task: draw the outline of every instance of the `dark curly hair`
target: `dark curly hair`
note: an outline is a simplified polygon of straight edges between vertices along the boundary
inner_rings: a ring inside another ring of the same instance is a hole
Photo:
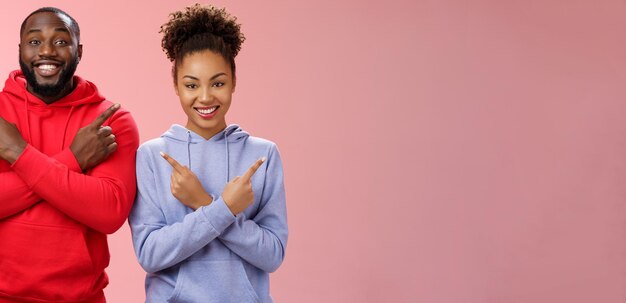
[[[236,17],[231,15],[223,8],[220,9],[210,5],[201,5],[197,3],[182,10],[171,13],[169,21],[162,25],[159,32],[163,34],[161,45],[169,60],[173,62],[172,73],[175,84],[177,81],[177,68],[184,57],[190,54],[206,50],[209,50],[221,55],[230,65],[234,79],[235,73],[235,64],[234,59],[240,50],[245,37],[240,31],[240,25],[236,21]]]

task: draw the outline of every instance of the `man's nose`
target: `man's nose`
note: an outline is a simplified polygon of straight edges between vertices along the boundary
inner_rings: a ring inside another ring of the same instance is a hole
[[[39,48],[39,55],[45,57],[56,55],[56,50],[52,43],[42,43]]]

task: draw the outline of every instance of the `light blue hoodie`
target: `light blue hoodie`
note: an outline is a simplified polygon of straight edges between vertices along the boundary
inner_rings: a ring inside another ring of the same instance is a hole
[[[275,271],[283,261],[288,235],[282,165],[276,145],[269,141],[251,136],[236,125],[231,125],[208,140],[179,125],[174,125],[159,138],[153,139],[141,145],[137,153],[137,197],[129,219],[135,251],[141,265],[147,273],[146,280],[146,302],[238,302],[273,302],[269,292],[269,273]],[[201,207],[194,211],[177,200],[170,191],[170,178],[173,168],[159,155],[161,151],[168,153],[182,165],[188,166],[197,175],[205,190],[216,198],[210,205]],[[254,203],[235,217],[221,198],[221,194],[228,181],[243,174],[260,157],[268,158],[251,179],[254,195]]]

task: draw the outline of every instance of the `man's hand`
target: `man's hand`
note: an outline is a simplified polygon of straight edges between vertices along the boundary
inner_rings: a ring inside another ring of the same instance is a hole
[[[173,168],[171,179],[170,188],[173,195],[183,204],[195,210],[202,206],[209,205],[212,201],[212,197],[205,191],[196,175],[188,167],[180,165],[177,161],[167,154],[161,151],[161,155]]]
[[[236,215],[244,210],[251,205],[254,199],[254,194],[252,189],[251,178],[257,170],[264,162],[266,158],[261,158],[254,163],[243,176],[233,178],[226,186],[222,195],[224,201],[234,215]]]
[[[23,151],[27,144],[21,135],[15,124],[12,124],[6,121],[4,118],[0,117],[0,158],[5,160],[12,164],[16,161]]]
[[[103,161],[117,149],[117,144],[115,141],[115,137],[110,126],[102,126],[102,124],[120,108],[120,104],[114,104],[97,117],[93,122],[79,130],[74,138],[70,148],[80,166],[83,171],[89,170]]]

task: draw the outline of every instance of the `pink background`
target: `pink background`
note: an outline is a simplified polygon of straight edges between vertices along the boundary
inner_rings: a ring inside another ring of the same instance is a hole
[[[239,17],[248,38],[238,59],[238,85],[228,121],[236,122],[255,135],[273,140],[279,145],[284,160],[289,210],[290,239],[284,264],[272,277],[272,294],[280,302],[626,302],[626,2],[621,0],[593,1],[330,1],[215,1]],[[43,5],[55,5],[73,14],[82,28],[84,55],[77,73],[96,83],[107,97],[130,109],[139,125],[142,141],[157,136],[172,124],[186,121],[172,88],[169,63],[160,49],[159,27],[170,13],[194,1],[109,1],[17,1],[3,5],[0,32],[4,46],[0,51],[0,65],[4,74],[17,67],[18,25],[29,12]],[[135,260],[127,224],[110,238],[112,260],[108,272],[112,281],[106,290],[109,302],[139,302],[143,300],[143,272]]]

